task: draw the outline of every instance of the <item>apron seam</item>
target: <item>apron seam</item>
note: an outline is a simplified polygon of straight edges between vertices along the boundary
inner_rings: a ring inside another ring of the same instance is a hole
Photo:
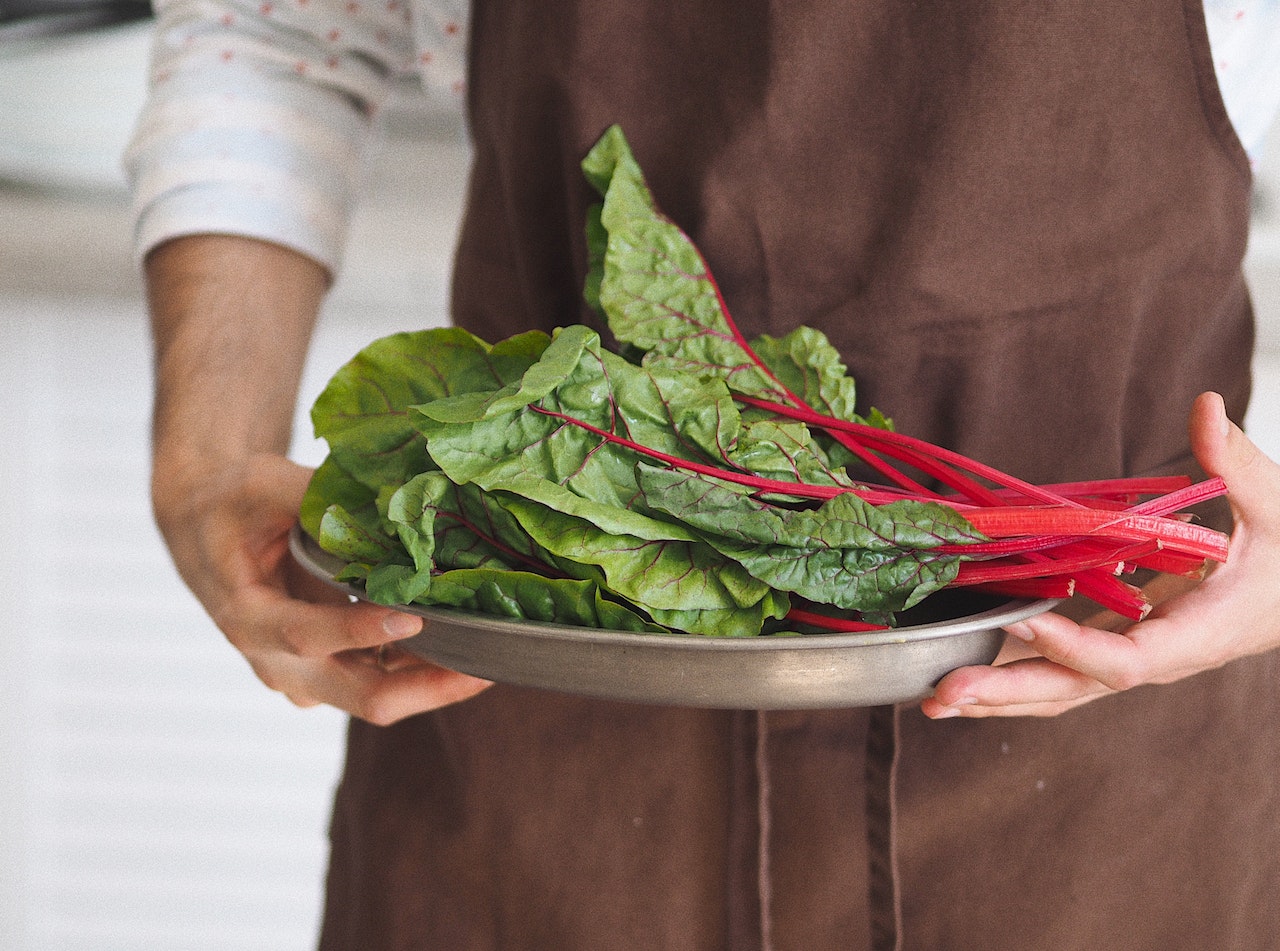
[[[773,942],[771,854],[771,795],[772,791],[769,760],[769,719],[766,711],[759,709],[756,713],[757,722],[755,760],[757,783],[757,824],[758,832],[757,855],[757,881],[759,916],[760,944],[762,951],[773,951]]]
[[[897,779],[900,743],[900,715],[897,705],[871,708],[869,717],[866,747],[866,808],[871,939],[871,951],[902,951],[902,932],[901,886],[897,850]]]

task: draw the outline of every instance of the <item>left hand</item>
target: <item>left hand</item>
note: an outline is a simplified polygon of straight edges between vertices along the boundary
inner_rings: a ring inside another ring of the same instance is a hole
[[[1147,590],[1156,606],[1145,619],[1120,631],[1107,630],[1099,619],[1081,624],[1051,612],[1008,627],[1009,646],[995,666],[959,668],[943,678],[921,708],[928,717],[1053,716],[1101,696],[1144,684],[1166,683],[1280,646],[1280,465],[1270,459],[1227,418],[1221,396],[1206,392],[1196,400],[1188,422],[1192,449],[1206,473],[1224,478],[1235,521],[1227,561],[1189,590],[1161,600],[1181,579],[1157,578]]]

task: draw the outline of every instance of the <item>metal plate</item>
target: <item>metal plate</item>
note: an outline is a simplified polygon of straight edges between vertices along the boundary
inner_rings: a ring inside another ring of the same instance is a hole
[[[1055,600],[955,599],[943,591],[902,617],[905,625],[890,631],[852,634],[817,634],[798,637],[718,638],[689,635],[638,634],[532,622],[412,605],[400,609],[427,619],[422,633],[398,645],[441,666],[491,680],[605,699],[676,706],[739,709],[811,709],[868,706],[918,700],[929,695],[940,678],[957,667],[992,663],[1003,642],[1002,626],[1052,609]],[[364,597],[360,587],[332,581],[344,563],[320,549],[312,539],[296,529],[291,538],[291,553],[306,570],[358,599]]]

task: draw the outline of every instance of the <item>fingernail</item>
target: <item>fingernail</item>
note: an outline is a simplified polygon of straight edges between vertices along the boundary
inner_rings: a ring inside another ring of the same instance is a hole
[[[1034,631],[1029,625],[1024,622],[1015,622],[1006,626],[1004,629],[1007,633],[1024,641],[1030,642],[1034,640],[1035,635]]]
[[[1218,401],[1219,425],[1221,433],[1223,436],[1229,435],[1231,428],[1231,422],[1226,412],[1225,403],[1220,397]]]
[[[382,623],[383,629],[388,636],[395,638],[401,638],[408,637],[419,632],[422,625],[422,620],[415,616],[403,613],[397,612],[385,617]]]
[[[961,712],[960,707],[977,704],[976,697],[965,696],[944,707],[940,712],[933,717],[934,719],[947,718],[958,716]]]

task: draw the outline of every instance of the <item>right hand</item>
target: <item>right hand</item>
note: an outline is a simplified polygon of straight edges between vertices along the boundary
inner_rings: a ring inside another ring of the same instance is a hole
[[[487,687],[487,682],[436,667],[386,645],[420,630],[421,619],[383,607],[355,603],[302,572],[288,553],[288,534],[295,521],[311,473],[285,459],[301,372],[315,318],[328,283],[328,272],[315,261],[282,246],[234,236],[200,235],[173,239],[154,249],[146,259],[148,293],[156,348],[156,398],[154,407],[152,497],[156,518],[179,572],[222,631],[266,684],[300,705],[329,704],[370,722],[384,724],[464,699]]]
[[[489,686],[489,682],[438,667],[394,647],[396,641],[420,632],[422,618],[367,603],[355,603],[302,571],[288,553],[288,537],[311,472],[279,456],[262,454],[209,475],[208,482],[193,491],[180,491],[158,470],[152,487],[157,519],[182,577],[232,644],[243,653],[260,680],[301,707],[324,703],[381,726],[471,697]]]

